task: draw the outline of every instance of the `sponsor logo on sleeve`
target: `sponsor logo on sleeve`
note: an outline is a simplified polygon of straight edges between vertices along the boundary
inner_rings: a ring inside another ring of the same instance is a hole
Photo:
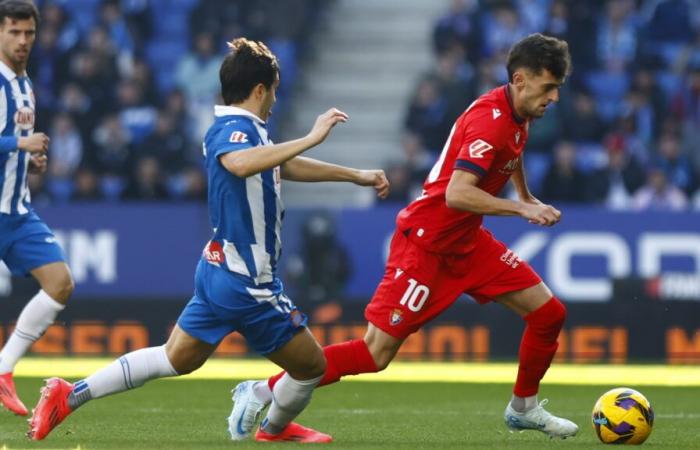
[[[484,153],[493,148],[493,146],[482,140],[478,139],[470,144],[469,149],[469,153],[472,158],[484,158]]]
[[[246,143],[248,142],[248,138],[246,133],[239,131],[234,131],[230,136],[229,141],[232,143]]]

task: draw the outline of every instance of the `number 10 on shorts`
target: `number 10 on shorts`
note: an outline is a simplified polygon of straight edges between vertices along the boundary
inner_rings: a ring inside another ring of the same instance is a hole
[[[430,292],[427,286],[420,284],[415,280],[410,277],[408,281],[409,285],[402,298],[400,301],[400,305],[406,306],[413,312],[417,312],[422,309],[428,297]]]

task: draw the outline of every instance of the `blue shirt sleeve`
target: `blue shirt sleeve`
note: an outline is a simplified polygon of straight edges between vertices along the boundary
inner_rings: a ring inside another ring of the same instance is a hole
[[[259,145],[259,137],[253,125],[242,122],[237,122],[223,128],[217,137],[214,143],[214,157],[218,159],[221,156],[227,153],[246,149]]]
[[[0,154],[5,153],[9,153],[14,151],[18,149],[18,140],[16,136],[2,136],[0,139]]]

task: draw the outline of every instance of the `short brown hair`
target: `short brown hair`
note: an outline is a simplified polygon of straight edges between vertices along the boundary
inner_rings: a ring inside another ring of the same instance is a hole
[[[515,71],[520,68],[526,68],[539,75],[543,69],[548,70],[556,79],[563,80],[571,71],[571,60],[568,45],[565,41],[538,33],[534,33],[516,43],[511,49],[508,55],[507,62],[507,69],[510,82]]]
[[[17,20],[26,20],[33,18],[37,25],[39,21],[39,14],[37,9],[33,2],[21,0],[5,0],[0,2],[0,24],[4,23],[5,18],[9,18]]]
[[[262,83],[268,90],[279,77],[279,66],[276,58],[265,44],[243,38],[237,38],[227,44],[231,50],[222,63],[219,74],[220,78],[222,95],[225,105],[240,103],[250,96],[251,92],[256,85]]]

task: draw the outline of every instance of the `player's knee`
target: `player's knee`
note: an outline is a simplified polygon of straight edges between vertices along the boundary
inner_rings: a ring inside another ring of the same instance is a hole
[[[48,285],[43,287],[44,291],[53,299],[60,303],[66,303],[74,291],[74,282],[70,274],[66,273],[58,277],[57,277]]]
[[[287,371],[292,378],[300,380],[304,380],[316,378],[323,376],[325,374],[327,367],[327,363],[324,355],[320,348],[318,352],[314,352],[300,360],[294,362],[293,367],[287,368]]]
[[[525,318],[533,325],[543,328],[548,328],[546,329],[555,328],[560,329],[564,323],[567,315],[567,311],[565,306],[558,298],[554,297],[551,300],[541,307],[542,312],[539,314],[531,314]],[[537,313],[540,309],[539,309],[534,312]],[[536,323],[532,323],[534,319]],[[529,316],[531,319],[527,319]]]
[[[563,326],[567,315],[567,310],[565,305],[557,297],[553,297],[551,301],[554,302],[552,318],[553,324],[559,327]]]
[[[177,373],[179,375],[185,375],[193,372],[198,369],[206,362],[207,358],[196,355],[192,356],[174,355],[168,355],[168,358],[173,368]]]

